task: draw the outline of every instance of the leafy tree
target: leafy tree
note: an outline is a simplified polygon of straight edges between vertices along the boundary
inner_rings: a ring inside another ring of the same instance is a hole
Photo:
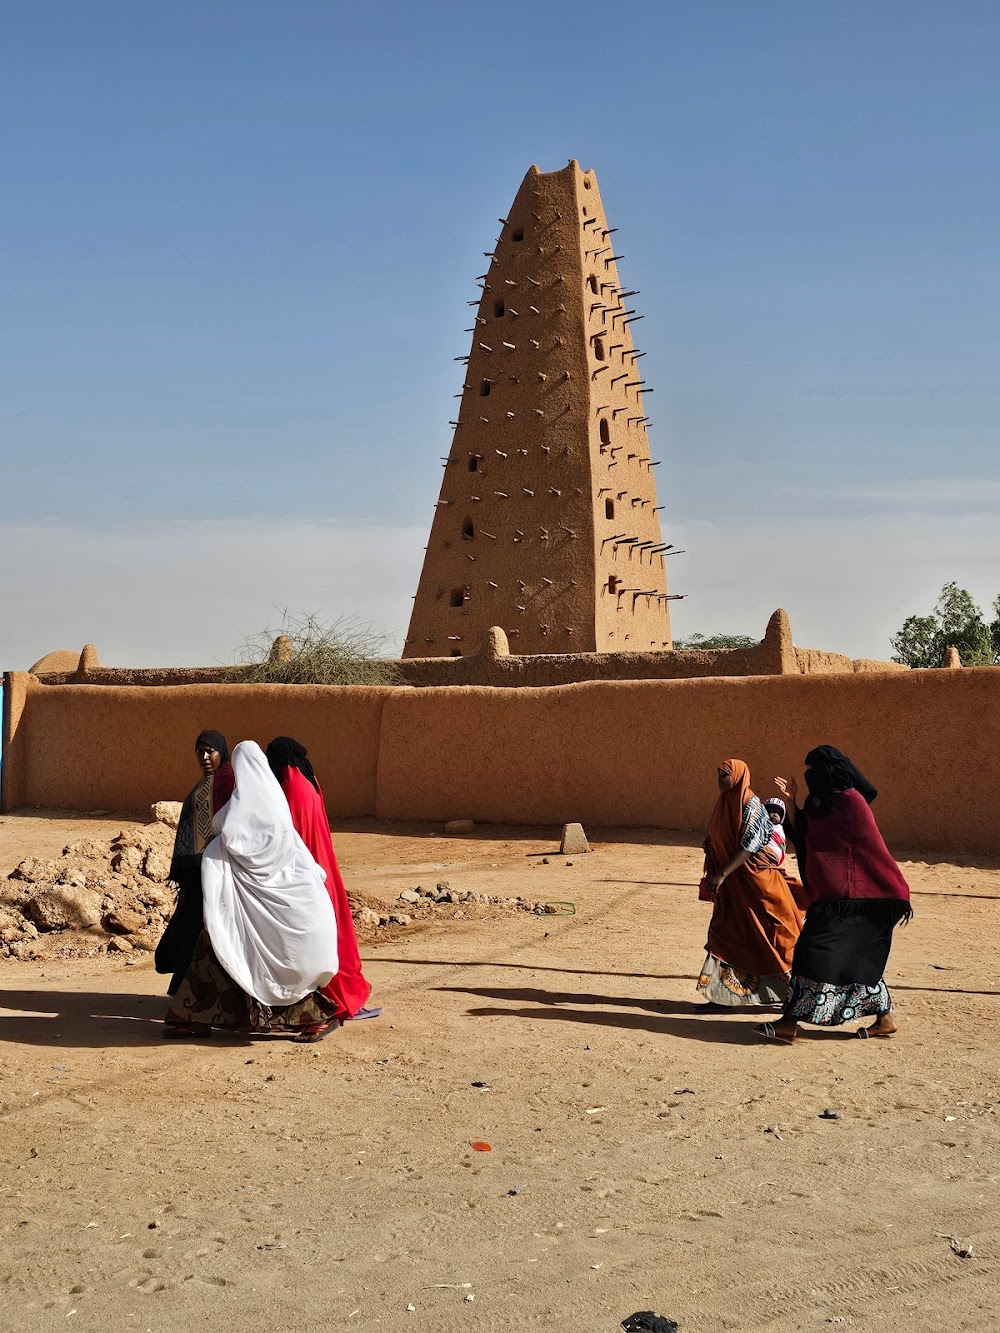
[[[674,650],[720,650],[753,648],[759,646],[759,641],[749,636],[719,634],[708,636],[696,633],[685,639],[675,639],[673,644]]]
[[[964,666],[992,665],[1000,661],[1000,597],[993,603],[993,623],[987,625],[981,610],[967,591],[950,581],[944,587],[930,616],[909,616],[891,641],[895,660],[911,667],[941,667],[947,647],[956,647]]]
[[[993,603],[992,611],[994,619],[989,627],[994,664],[1000,663],[1000,596],[998,596]]]

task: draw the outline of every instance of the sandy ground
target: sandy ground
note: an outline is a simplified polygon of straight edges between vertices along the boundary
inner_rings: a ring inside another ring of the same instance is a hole
[[[902,1030],[895,1042],[862,1042],[843,1032],[815,1034],[793,1050],[755,1040],[752,1017],[705,1014],[693,994],[709,909],[695,900],[699,858],[693,839],[602,831],[590,856],[539,863],[552,831],[495,829],[448,841],[421,827],[354,823],[335,831],[348,884],[391,902],[402,888],[444,877],[457,887],[576,903],[576,915],[430,926],[364,952],[384,1018],[348,1026],[317,1047],[219,1038],[191,1045],[162,1043],[163,982],[148,962],[0,963],[0,1159],[3,1165],[0,1328],[298,1333],[325,1329],[614,1331],[625,1314],[649,1308],[678,1320],[683,1333],[729,1330],[995,1330],[999,1247],[997,869],[910,860],[917,919],[898,935],[889,974]],[[73,837],[113,834],[123,822],[34,816],[0,820],[0,871],[27,854],[52,855]],[[969,1259],[954,1254],[949,1237],[974,1246]]]

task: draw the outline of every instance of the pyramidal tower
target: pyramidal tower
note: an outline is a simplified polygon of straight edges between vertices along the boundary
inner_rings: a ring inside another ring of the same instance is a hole
[[[476,652],[488,627],[502,626],[515,654],[655,650],[671,648],[665,557],[648,435],[641,353],[633,344],[631,328],[640,319],[618,274],[615,232],[605,217],[595,175],[573,161],[563,170],[543,174],[534,165],[525,175],[483,276],[470,341],[458,411],[404,650],[404,658],[453,656]]]

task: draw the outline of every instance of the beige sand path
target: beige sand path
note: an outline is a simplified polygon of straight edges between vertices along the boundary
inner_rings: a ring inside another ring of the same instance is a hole
[[[996,1023],[1000,1017],[1000,966],[996,954],[999,876],[993,868],[908,863],[918,917],[899,937],[890,972],[903,1032],[896,1042],[862,1042],[842,1034],[816,1035],[792,1051],[757,1043],[750,1018],[702,1013],[692,991],[708,913],[695,899],[698,851],[655,835],[603,833],[593,856],[531,867],[551,843],[543,831],[486,830],[486,837],[443,840],[418,827],[352,824],[336,838],[348,883],[387,898],[438,875],[463,888],[576,901],[577,916],[509,919],[426,929],[366,952],[385,1018],[349,1026],[318,1047],[232,1040],[178,1046],[160,1041],[163,978],[109,959],[0,965],[1,1328],[299,1333],[319,1329],[613,1331],[624,1314],[651,1307],[678,1320],[683,1330],[994,1330],[1000,1240]],[[7,818],[0,826],[0,867],[76,837],[81,823]],[[947,1237],[973,1242],[972,1258],[954,1255]],[[838,1122],[817,1119],[826,1106],[841,1111]],[[471,1140],[489,1141],[492,1153],[474,1153]]]

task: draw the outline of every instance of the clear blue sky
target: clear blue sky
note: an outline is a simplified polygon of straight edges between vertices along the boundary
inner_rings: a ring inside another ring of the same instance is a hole
[[[0,529],[7,575],[0,597],[0,666],[19,667],[51,648],[93,639],[108,662],[224,661],[242,633],[274,619],[274,605],[371,614],[396,636],[404,629],[445,453],[474,279],[527,166],[556,169],[573,156],[595,171],[641,308],[667,539],[683,538],[688,554],[674,562],[678,629],[762,631],[767,612],[786,603],[801,643],[881,656],[901,615],[928,607],[944,579],[956,577],[984,599],[1000,592],[998,421],[1000,158],[1000,6],[982,1],[641,0],[628,6],[545,0],[524,5],[382,2],[38,0],[6,8],[0,65],[3,207],[0,217]]]

